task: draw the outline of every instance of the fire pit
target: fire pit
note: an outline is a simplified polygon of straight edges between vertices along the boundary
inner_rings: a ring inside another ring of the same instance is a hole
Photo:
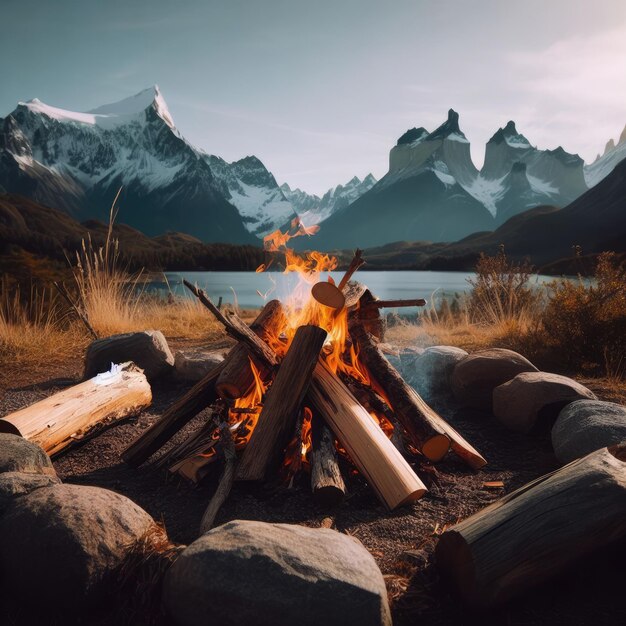
[[[415,392],[385,358],[381,348],[384,326],[379,309],[385,306],[423,306],[424,300],[378,301],[364,285],[350,279],[363,263],[359,249],[339,285],[322,277],[337,267],[337,258],[314,251],[300,256],[286,246],[290,238],[311,233],[296,219],[287,233],[279,231],[266,237],[265,246],[272,257],[256,271],[265,271],[283,254],[285,273],[296,272],[300,281],[287,299],[269,301],[249,328],[234,312],[223,312],[214,305],[202,290],[185,281],[186,285],[224,327],[227,333],[238,341],[224,361],[180,399],[155,424],[135,440],[121,455],[133,467],[143,463],[199,412],[210,405],[212,416],[185,440],[161,456],[157,464],[196,483],[209,474],[219,458],[224,460],[220,482],[202,522],[202,530],[209,529],[234,480],[263,481],[278,474],[288,482],[303,468],[310,472],[313,496],[324,502],[337,502],[345,495],[345,484],[339,460],[341,456],[362,474],[389,510],[420,498],[427,489],[406,458],[429,464],[439,461],[451,450],[475,470],[487,461]]]

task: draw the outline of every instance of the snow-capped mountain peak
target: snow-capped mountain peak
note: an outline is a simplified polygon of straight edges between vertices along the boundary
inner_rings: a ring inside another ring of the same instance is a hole
[[[157,85],[156,85],[135,95],[117,102],[101,106],[86,112],[77,112],[48,105],[37,98],[24,102],[19,102],[17,106],[36,114],[43,115],[50,119],[60,122],[67,122],[101,127],[105,129],[128,123],[136,118],[143,119],[147,111],[152,109],[170,128],[174,129],[174,123],[166,103]]]

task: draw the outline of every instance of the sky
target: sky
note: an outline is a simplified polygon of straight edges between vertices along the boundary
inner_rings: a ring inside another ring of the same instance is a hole
[[[408,128],[423,126],[431,131],[445,120],[449,107],[460,113],[460,126],[470,141],[475,165],[482,165],[485,143],[498,128],[512,118],[521,132],[538,148],[563,147],[590,162],[612,136],[616,140],[626,123],[626,3],[622,0],[340,0],[106,0],[0,0],[0,118],[13,110],[18,102],[36,98],[54,106],[82,112],[129,96],[158,83],[179,130],[193,145],[231,161],[253,154],[260,158],[279,182],[318,194],[353,177],[372,173],[378,178],[387,172],[389,150]]]

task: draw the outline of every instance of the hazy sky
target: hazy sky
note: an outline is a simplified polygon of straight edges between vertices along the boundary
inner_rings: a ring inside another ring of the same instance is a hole
[[[281,182],[319,193],[356,175],[361,177],[371,171],[379,178],[387,171],[388,151],[407,127],[420,126],[433,130],[453,107],[460,113],[461,127],[471,142],[473,159],[481,166],[485,143],[497,128],[512,119],[531,142],[545,149],[560,145],[590,161],[611,137],[617,138],[626,123],[626,2],[622,0],[437,0],[221,0],[104,0],[0,0],[0,117],[13,110],[18,101],[36,97],[52,105],[83,111],[130,95],[158,82],[179,130],[195,145],[231,161],[255,153]]]

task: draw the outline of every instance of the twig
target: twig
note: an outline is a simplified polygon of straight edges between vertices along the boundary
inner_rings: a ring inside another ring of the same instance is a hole
[[[354,254],[354,256],[346,272],[337,287],[340,291],[343,290],[346,285],[352,276],[365,262],[361,257],[362,253],[361,249],[357,249]]]

